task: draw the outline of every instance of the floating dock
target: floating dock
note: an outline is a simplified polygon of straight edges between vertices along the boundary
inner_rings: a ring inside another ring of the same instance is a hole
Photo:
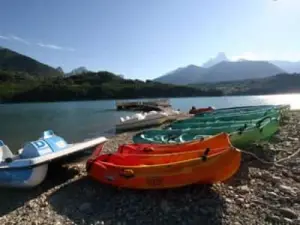
[[[169,108],[171,108],[171,105],[169,99],[158,99],[154,100],[150,100],[134,101],[116,101],[116,106],[117,110],[127,110],[140,111],[147,112],[152,110],[159,111],[163,111]]]

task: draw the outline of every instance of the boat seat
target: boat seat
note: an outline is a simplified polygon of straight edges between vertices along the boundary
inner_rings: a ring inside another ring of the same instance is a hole
[[[7,145],[6,146],[2,140],[0,140],[0,161],[3,161],[1,162],[6,161],[4,162],[8,161],[7,162],[13,161],[12,160],[14,156],[13,154]]]

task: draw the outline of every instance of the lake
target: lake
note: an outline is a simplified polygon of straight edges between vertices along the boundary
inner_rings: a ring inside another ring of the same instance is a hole
[[[118,111],[115,110],[115,101],[108,100],[106,101],[88,101],[68,102],[46,103],[4,104],[0,104],[0,140],[3,140],[14,152],[22,146],[25,142],[33,140],[39,137],[44,130],[51,129],[56,133],[64,137],[69,142],[80,141],[84,139],[103,135],[110,136],[115,134],[115,124],[119,121],[121,116],[131,115],[134,112]],[[300,94],[287,94],[284,95],[248,96],[222,97],[206,97],[184,98],[171,98],[170,100],[174,109],[179,109],[186,112],[193,106],[202,107],[212,106],[219,108],[260,104],[290,104],[292,109],[300,109]]]

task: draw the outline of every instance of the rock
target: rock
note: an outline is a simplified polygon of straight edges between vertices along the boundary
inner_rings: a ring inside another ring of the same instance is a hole
[[[295,195],[296,195],[296,193],[293,188],[290,187],[285,185],[279,185],[278,187],[280,191],[281,191],[288,194]]]
[[[241,223],[237,221],[233,223],[235,224],[233,225],[241,225]]]
[[[288,140],[293,141],[299,141],[299,138],[292,137],[288,137]]]
[[[243,205],[245,202],[244,198],[237,198],[236,201],[239,205]]]
[[[231,199],[227,198],[225,198],[225,202],[228,203],[232,203],[233,201]]]
[[[275,215],[268,215],[268,219],[274,222],[276,222],[280,221],[280,217],[279,217]]]
[[[170,208],[168,202],[164,200],[162,200],[160,204],[161,209],[162,211],[167,213],[168,211],[169,213]]]
[[[285,144],[286,148],[287,147],[293,146],[292,145],[290,141],[286,141]]]
[[[87,212],[87,213],[92,211],[92,208],[90,203],[86,202],[82,204],[81,204],[79,208],[80,211],[83,212]]]
[[[240,186],[238,189],[238,192],[241,194],[245,194],[250,192],[250,190],[248,186],[246,185],[242,185],[244,186]]]
[[[289,208],[280,208],[280,210],[279,210],[282,215],[288,218],[293,219],[297,219],[298,217],[297,213],[291,209]]]
[[[278,176],[273,175],[271,178],[272,180],[272,182],[277,183],[281,182],[282,178]]]
[[[283,220],[284,222],[289,224],[293,223],[293,220],[288,218],[283,218]]]
[[[269,196],[270,194],[271,197],[275,197],[275,198],[279,196],[274,192],[267,192]]]

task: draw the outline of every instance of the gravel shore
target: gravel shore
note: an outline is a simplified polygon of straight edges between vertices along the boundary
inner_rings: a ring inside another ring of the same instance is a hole
[[[242,164],[238,173],[225,183],[210,185],[195,185],[177,189],[158,191],[142,191],[119,189],[96,182],[86,177],[85,160],[58,167],[53,167],[44,183],[35,189],[29,190],[0,189],[0,224],[29,224],[33,225],[42,224],[109,224],[113,225],[150,224],[176,224],[219,225],[223,224],[228,225],[300,224],[300,154],[279,163],[280,165],[262,163],[251,155],[243,154]],[[279,160],[295,153],[300,147],[300,111],[291,111],[288,118],[284,120],[279,132],[268,142],[255,143],[243,150],[254,152],[259,158],[269,161]],[[134,132],[129,132],[118,135],[110,140],[105,146],[105,152],[115,151],[118,144],[129,143]]]

